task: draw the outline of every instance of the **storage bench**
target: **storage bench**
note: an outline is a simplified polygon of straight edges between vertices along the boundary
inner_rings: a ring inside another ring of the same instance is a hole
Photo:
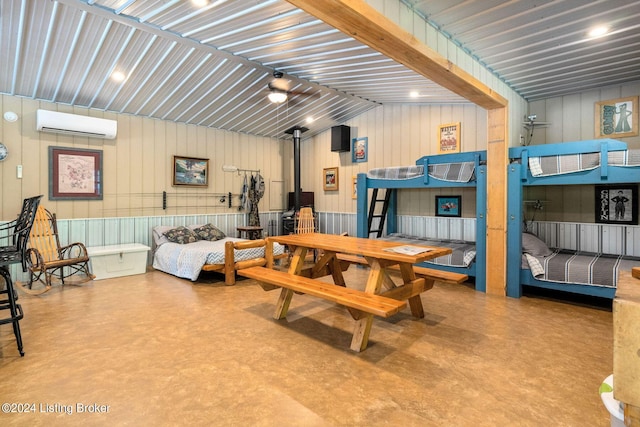
[[[104,279],[145,273],[147,264],[148,253],[150,247],[136,243],[128,244],[88,247],[86,248],[89,255],[92,273],[96,276],[94,280],[99,280]]]

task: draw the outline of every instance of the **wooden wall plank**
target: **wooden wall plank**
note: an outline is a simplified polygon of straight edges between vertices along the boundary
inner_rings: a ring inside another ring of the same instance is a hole
[[[506,108],[501,108],[488,111],[488,126],[487,173],[487,246],[486,250],[487,266],[486,293],[501,295],[506,295],[506,223],[507,189],[506,175],[508,160],[508,147],[505,140],[507,133],[507,125],[508,121]]]

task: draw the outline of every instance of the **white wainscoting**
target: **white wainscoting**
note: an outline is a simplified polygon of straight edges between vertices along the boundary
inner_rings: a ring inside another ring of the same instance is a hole
[[[398,218],[398,232],[405,234],[426,237],[430,237],[440,239],[450,239],[472,241],[476,241],[476,218],[470,218],[423,216],[406,216],[400,215]],[[318,213],[319,227],[319,231],[323,233],[334,234],[339,234],[346,232],[354,237],[357,233],[356,214],[348,213],[342,213],[322,212]],[[385,224],[383,235],[386,234],[387,225]]]
[[[357,215],[353,213],[322,212],[318,212],[318,229],[320,233],[333,234],[339,234],[346,233],[351,236],[357,236]]]
[[[248,217],[246,213],[240,212],[235,214],[172,215],[158,216],[72,219],[58,219],[57,223],[59,236],[61,245],[77,242],[83,242],[87,247],[137,243],[152,247],[152,228],[159,225],[175,226],[211,223],[230,236],[236,237],[236,227],[247,225]],[[281,229],[281,212],[260,213],[260,220],[266,234],[279,234]],[[28,275],[24,273],[18,264],[13,264],[10,270],[14,280],[28,280]],[[152,258],[151,251],[146,264],[151,264]]]
[[[61,244],[81,241],[87,246],[100,246],[133,243],[139,243],[153,247],[151,231],[156,225],[170,225],[174,226],[211,223],[230,236],[236,236],[236,226],[247,225],[247,213],[240,212],[235,214],[175,215],[138,217],[98,218],[58,220],[58,227]],[[554,222],[533,222],[530,226],[533,233],[537,235],[550,246],[585,251],[640,256],[640,226]],[[405,234],[442,239],[450,239],[476,241],[476,218],[453,218],[429,216],[398,216],[398,231]],[[345,232],[353,236],[357,234],[356,213],[318,212],[319,231],[328,234],[340,234]],[[282,227],[281,212],[270,211],[260,214],[260,220],[266,235],[276,235],[281,233]],[[26,280],[26,276],[18,265],[11,265],[11,273],[15,280]],[[151,263],[152,253],[149,253],[148,265]]]
[[[462,240],[475,242],[476,238],[476,218],[422,216],[398,216],[398,232],[409,235],[439,239]]]
[[[548,246],[588,252],[614,254],[633,256],[640,256],[640,226],[634,225],[601,224],[557,222],[533,222],[530,226],[530,231],[544,241]]]

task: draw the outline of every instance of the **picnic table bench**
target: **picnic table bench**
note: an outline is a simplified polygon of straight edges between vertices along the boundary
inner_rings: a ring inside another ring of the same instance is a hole
[[[289,289],[294,291],[325,299],[341,305],[382,317],[387,318],[397,313],[406,306],[406,302],[358,290],[332,284],[315,279],[263,267],[252,267],[238,271],[238,274],[255,280],[261,283]],[[286,316],[286,309],[281,309],[273,318],[280,319]]]
[[[415,254],[398,253],[394,249],[399,243],[378,240],[318,233],[307,233],[291,235],[269,237],[268,240],[287,245],[294,250],[288,272],[276,271],[272,272],[253,268],[243,270],[238,273],[256,280],[266,289],[280,287],[281,291],[274,315],[274,319],[284,319],[294,293],[303,293],[338,303],[347,307],[356,322],[350,348],[355,351],[362,351],[366,348],[374,315],[382,317],[388,317],[397,313],[408,304],[412,315],[417,318],[424,318],[424,313],[420,294],[433,287],[433,280],[417,276],[414,270],[414,264],[450,253],[450,248],[425,247],[423,252]],[[338,257],[343,254],[361,255],[370,269],[363,291],[347,288],[342,272],[351,262],[347,259]],[[306,253],[310,250],[319,250],[322,254],[309,269],[305,264]],[[402,280],[398,285],[389,277],[387,269],[394,266],[399,269]],[[316,279],[331,275],[334,284]]]

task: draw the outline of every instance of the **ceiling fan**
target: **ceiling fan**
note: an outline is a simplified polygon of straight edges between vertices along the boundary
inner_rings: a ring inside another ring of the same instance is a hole
[[[269,92],[267,96],[270,102],[277,104],[281,104],[288,100],[289,95],[314,96],[319,95],[316,93],[302,92],[289,90],[289,81],[283,78],[283,73],[274,69],[273,74],[274,79],[268,84]]]

